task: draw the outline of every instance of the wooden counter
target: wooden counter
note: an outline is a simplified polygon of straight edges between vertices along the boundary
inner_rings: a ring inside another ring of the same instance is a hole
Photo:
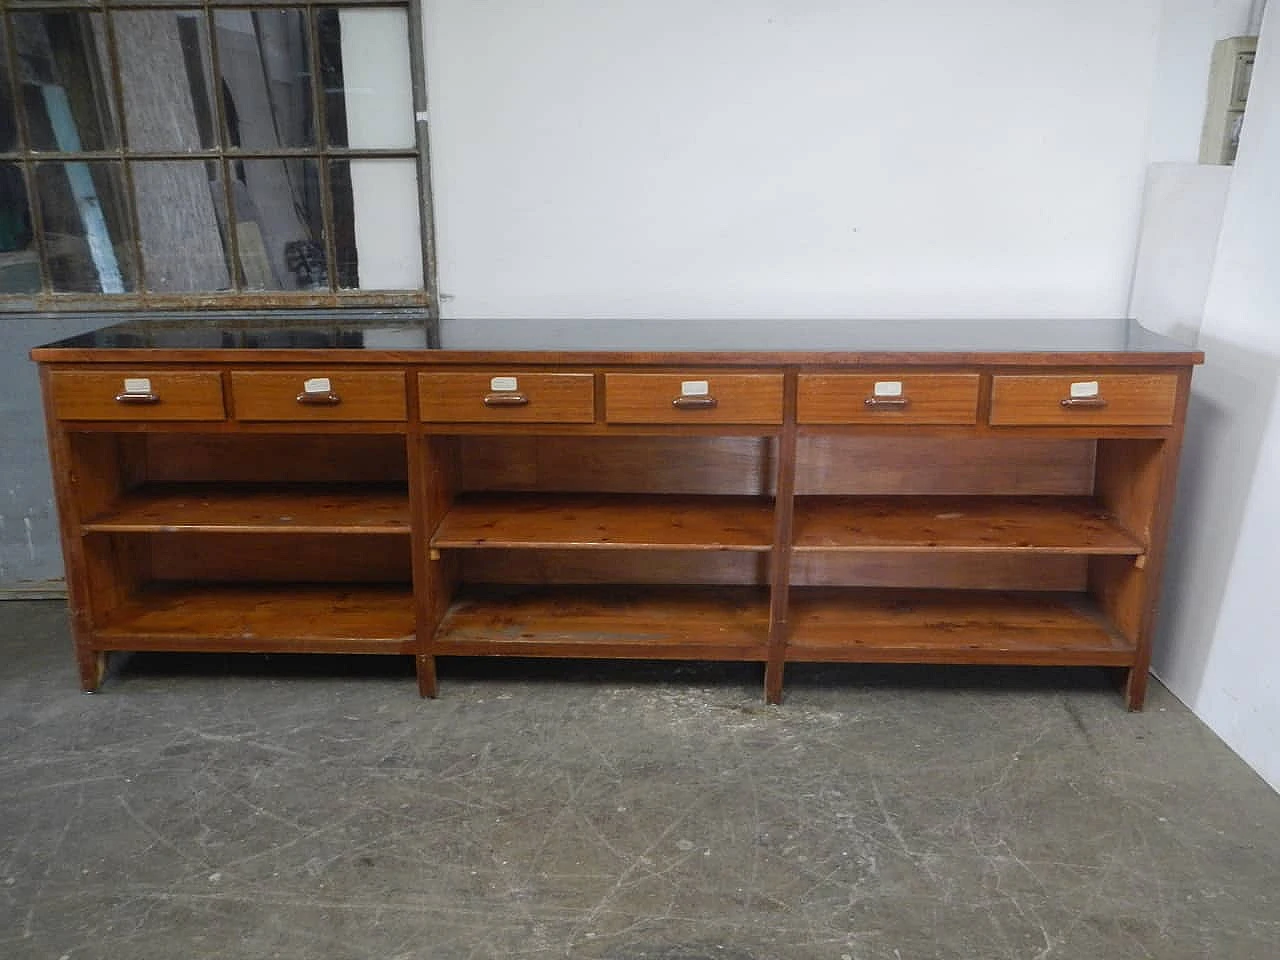
[[[334,321],[328,323],[129,322],[34,350],[41,369],[81,683],[96,690],[110,650],[378,652],[415,655],[420,693],[435,696],[437,655],[482,655],[759,661],[768,701],[780,701],[787,661],[1101,665],[1125,670],[1128,707],[1143,704],[1161,567],[1195,353],[1127,321],[889,322],[455,321],[433,324]]]

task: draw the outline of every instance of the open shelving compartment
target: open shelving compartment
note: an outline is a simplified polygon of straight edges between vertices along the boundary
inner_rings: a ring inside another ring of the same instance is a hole
[[[771,435],[499,435],[430,436],[423,439],[436,493],[428,510],[431,595],[439,599],[427,615],[436,628],[429,650],[438,655],[496,655],[766,661],[769,647],[772,558],[776,532],[777,438]]]
[[[801,437],[798,447],[794,536],[792,551],[788,661],[1134,666],[1146,592],[1143,578],[1166,448],[1162,439],[999,436],[882,437],[814,432]],[[864,463],[863,470],[840,471],[836,464]]]
[[[406,446],[404,434],[203,432],[87,430],[68,434],[72,459],[80,468],[74,488],[79,548],[87,575],[91,627],[96,650],[379,653],[416,653]]]

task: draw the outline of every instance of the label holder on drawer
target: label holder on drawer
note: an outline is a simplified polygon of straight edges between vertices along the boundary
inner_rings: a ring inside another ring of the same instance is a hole
[[[680,384],[680,394],[672,402],[673,407],[684,410],[695,409],[709,409],[717,406],[717,400],[711,395],[709,380],[683,380]]]
[[[899,380],[886,380],[884,381],[875,381],[873,385],[872,396],[865,399],[864,406],[873,409],[902,409],[909,405],[909,400],[904,394],[903,382]]]
[[[1068,408],[1078,407],[1093,408],[1101,408],[1106,406],[1106,401],[1100,396],[1100,383],[1096,380],[1090,381],[1074,381],[1070,383],[1068,396],[1060,401],[1061,406]]]
[[[299,404],[335,406],[341,402],[340,397],[333,391],[330,378],[324,377],[317,377],[304,380],[303,389],[296,399]]]
[[[151,379],[144,377],[126,377],[123,381],[123,390],[115,396],[115,401],[119,403],[148,404],[159,403],[160,397],[153,389]]]
[[[508,375],[504,376],[495,376],[490,379],[490,392],[482,399],[485,406],[492,407],[504,407],[527,406],[530,402],[527,395],[519,391],[519,384],[518,377]]]

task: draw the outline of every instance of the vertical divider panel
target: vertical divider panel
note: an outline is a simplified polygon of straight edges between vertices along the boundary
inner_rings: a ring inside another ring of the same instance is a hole
[[[784,374],[783,420],[777,443],[774,512],[775,516],[774,533],[771,555],[769,637],[765,679],[765,695],[767,703],[776,704],[781,702],[786,649],[789,631],[788,621],[791,557],[793,533],[797,432],[797,372],[789,369]]]
[[[434,658],[430,652],[430,634],[428,628],[430,610],[427,602],[429,573],[429,547],[430,531],[426,525],[427,486],[429,481],[424,448],[427,441],[422,429],[421,407],[419,400],[419,378],[411,369],[405,375],[407,420],[406,427],[407,491],[410,513],[410,554],[412,586],[415,611],[415,670],[420,696],[435,697],[437,690]]]
[[[410,464],[410,492],[413,532],[414,589],[417,606],[417,673],[420,696],[435,697],[437,688],[435,657],[435,634],[450,604],[457,580],[457,557],[451,554],[442,554],[431,547],[431,537],[450,507],[457,488],[458,472],[457,438],[424,433],[420,427],[411,433]]]

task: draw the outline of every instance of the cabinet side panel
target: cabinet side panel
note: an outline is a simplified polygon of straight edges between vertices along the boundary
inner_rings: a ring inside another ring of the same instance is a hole
[[[1161,485],[1165,467],[1165,440],[1099,440],[1098,445],[1095,486],[1095,494],[1102,505],[1127,529],[1148,545],[1160,500]]]

